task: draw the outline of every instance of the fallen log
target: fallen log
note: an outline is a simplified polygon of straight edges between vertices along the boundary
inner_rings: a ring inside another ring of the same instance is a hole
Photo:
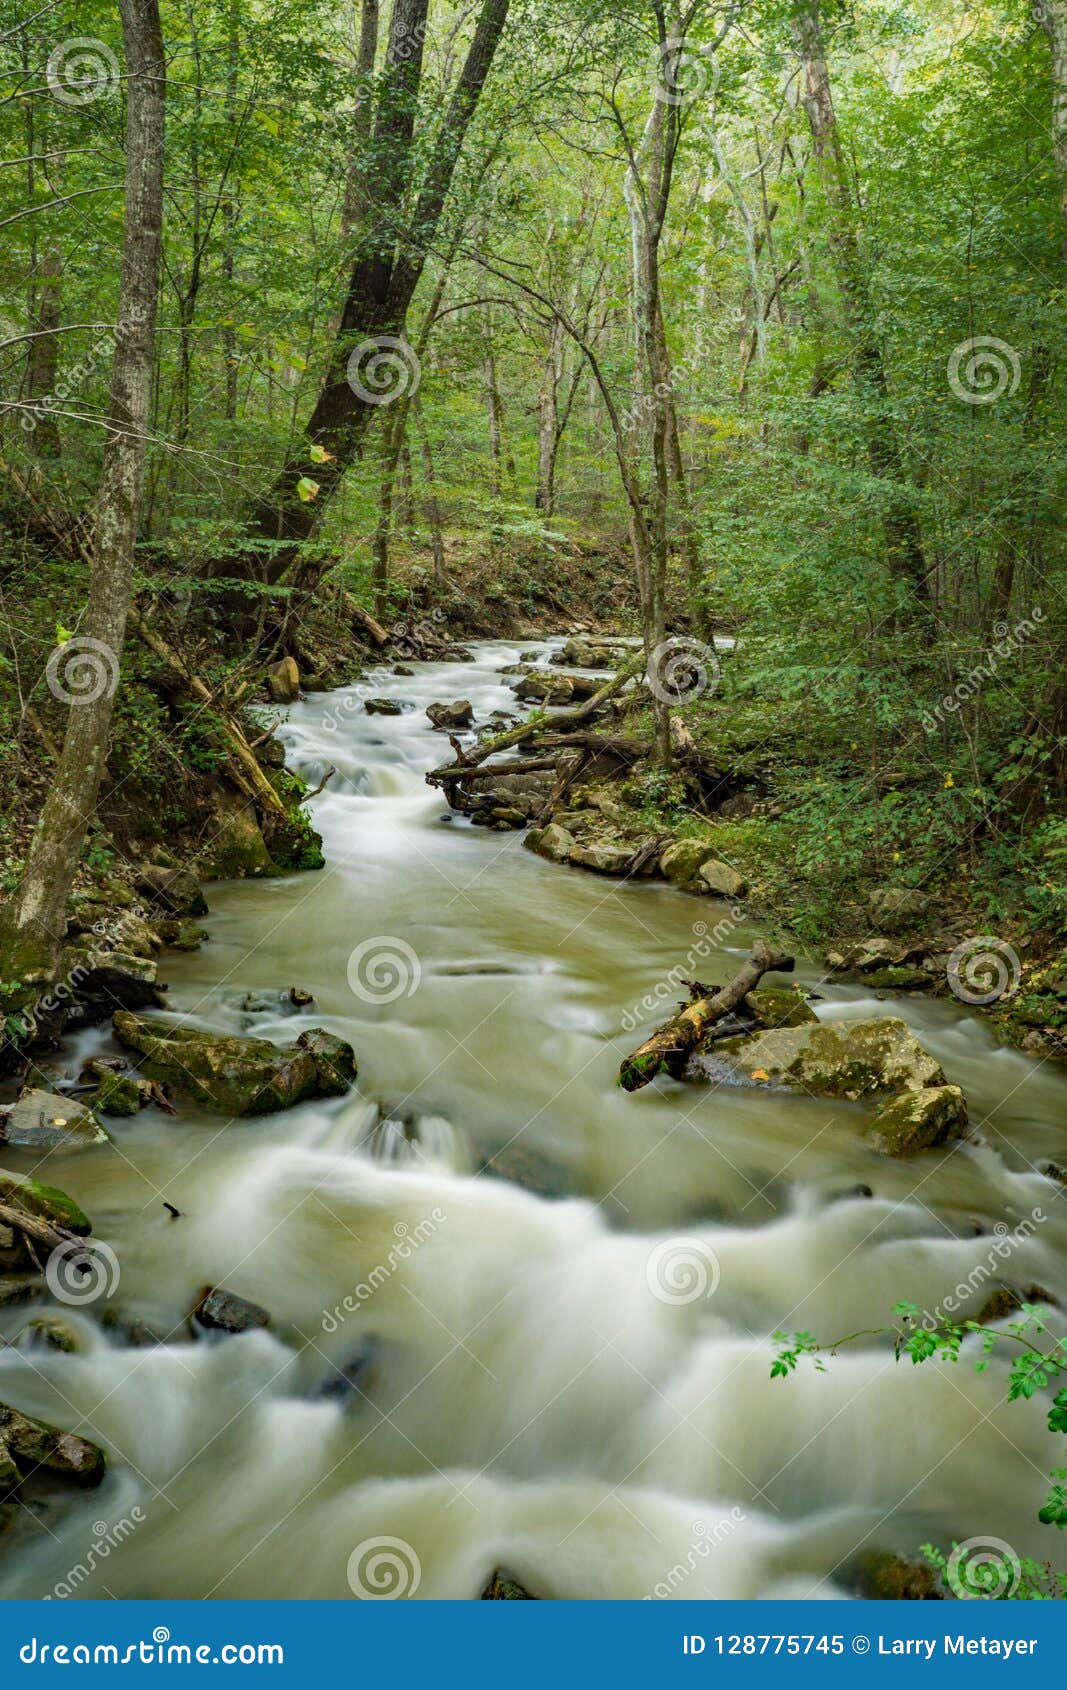
[[[578,726],[589,719],[606,701],[617,693],[643,668],[644,658],[627,666],[605,684],[586,702],[571,710],[560,710],[552,715],[538,713],[520,725],[463,752],[454,742],[453,747],[457,754],[457,764],[445,765],[429,771],[425,777],[428,784],[435,786],[445,785],[454,778],[460,765],[466,770],[484,762],[497,753],[543,734],[549,730],[556,732]]]
[[[78,1235],[23,1210],[0,1202],[0,1224],[21,1232],[29,1240],[31,1252],[37,1260],[36,1254],[32,1249],[33,1244],[41,1244],[50,1254],[58,1248],[63,1247],[72,1264],[81,1271],[90,1271],[94,1265],[94,1258]]]
[[[785,952],[773,951],[763,939],[757,941],[738,973],[730,983],[712,995],[704,995],[704,988],[669,1021],[658,1029],[621,1064],[618,1083],[628,1092],[636,1091],[647,1084],[663,1069],[673,1078],[680,1078],[688,1057],[712,1025],[737,1006],[767,972],[793,972],[795,959]]]
[[[342,596],[346,614],[365,631],[379,648],[388,644],[391,637],[389,633],[351,594],[346,593]]]

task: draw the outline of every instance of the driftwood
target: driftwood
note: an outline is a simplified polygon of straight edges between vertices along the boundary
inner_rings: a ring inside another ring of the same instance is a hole
[[[427,784],[445,787],[455,781],[467,778],[469,771],[499,752],[551,732],[556,736],[589,720],[604,703],[622,689],[643,667],[644,659],[639,663],[628,665],[600,688],[590,699],[573,709],[557,711],[554,715],[538,715],[471,749],[463,750],[450,735],[450,740],[457,757],[456,763],[431,770],[426,775]],[[558,737],[553,743],[581,743]]]
[[[40,1264],[32,1245],[39,1244],[50,1253],[58,1248],[63,1247],[71,1265],[83,1271],[91,1271],[95,1260],[78,1235],[23,1210],[0,1202],[0,1223],[21,1232],[27,1239],[31,1253]],[[69,1247],[73,1244],[79,1247],[73,1250]]]
[[[363,628],[377,647],[388,645],[391,635],[350,593],[345,593],[343,601],[346,614]]]
[[[261,805],[264,810],[282,816],[287,816],[286,807],[265,776],[253,751],[236,721],[223,713],[218,718],[223,736],[235,763],[234,778],[241,791]],[[184,691],[203,704],[218,707],[218,702],[203,681],[188,669],[179,656],[155,631],[135,607],[131,607],[128,619],[131,630],[175,675]]]
[[[621,1064],[618,1083],[629,1092],[641,1089],[663,1069],[674,1078],[680,1078],[689,1055],[714,1024],[738,1005],[767,972],[792,972],[795,965],[793,957],[784,952],[773,951],[763,939],[757,941],[739,972],[729,984],[711,995],[698,995],[655,1032]]]

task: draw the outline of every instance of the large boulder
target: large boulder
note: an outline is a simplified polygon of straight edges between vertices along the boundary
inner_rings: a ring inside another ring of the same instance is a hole
[[[62,965],[64,980],[56,990],[56,996],[65,996],[64,983],[72,1001],[68,1025],[94,1024],[109,1017],[117,1008],[138,1009],[163,1006],[165,1001],[158,979],[157,963],[149,958],[120,951],[85,951],[68,947],[63,954]]]
[[[664,878],[673,884],[684,888],[695,887],[700,870],[705,861],[714,857],[714,849],[707,841],[696,839],[679,839],[667,846],[660,856],[659,865]]]
[[[728,899],[737,899],[747,897],[748,887],[743,877],[728,864],[714,858],[708,858],[701,865],[698,876],[701,889]]]
[[[920,1045],[903,1021],[890,1017],[860,1021],[821,1022],[797,1027],[786,1026],[752,1035],[725,1040],[696,1061],[725,1071],[721,1077],[745,1081],[758,1075],[761,1082],[793,1087],[815,1095],[853,1099],[880,1093],[916,1092],[946,1085],[945,1075],[936,1060]]]
[[[77,1149],[108,1141],[108,1135],[91,1110],[75,1100],[36,1087],[24,1092],[6,1112],[0,1113],[0,1140],[11,1146],[46,1150],[59,1149]]]
[[[791,988],[757,987],[744,998],[742,1007],[751,1013],[761,1026],[767,1028],[818,1025],[818,1018],[798,989]]]
[[[267,670],[267,686],[270,697],[273,702],[281,704],[290,704],[298,700],[300,688],[300,670],[294,658],[287,655]]]
[[[470,701],[465,698],[448,703],[444,702],[433,703],[427,707],[426,714],[434,727],[442,731],[463,729],[471,726],[473,721],[473,708]]]
[[[596,678],[570,674],[550,674],[543,671],[531,671],[520,679],[514,688],[518,699],[556,705],[586,701],[595,694],[603,683]]]
[[[317,1028],[302,1035],[294,1045],[283,1047],[263,1039],[218,1035],[191,1027],[141,1018],[122,1011],[114,1017],[113,1026],[120,1044],[136,1053],[138,1066],[150,1077],[167,1084],[212,1111],[236,1117],[272,1113],[309,1098],[337,1095],[348,1088],[357,1071],[352,1047]]]
[[[526,835],[523,841],[524,846],[550,861],[560,863],[568,861],[576,842],[573,834],[564,827],[554,822],[542,829],[531,829]]]
[[[364,700],[364,711],[370,715],[398,716],[404,712],[404,704],[399,700],[386,697],[374,697]]]
[[[622,643],[598,636],[571,636],[565,643],[560,652],[554,654],[550,660],[554,666],[573,666],[577,668],[608,669],[615,667],[627,654],[627,649]]]
[[[632,864],[635,852],[633,846],[595,839],[581,844],[576,843],[571,850],[567,860],[572,864],[603,874],[617,876],[625,875]]]
[[[261,829],[254,804],[235,790],[219,787],[212,794],[212,814],[207,832],[208,842],[200,857],[200,866],[206,877],[214,879],[231,879],[266,876],[275,873],[275,864]],[[181,913],[196,915],[204,911],[188,908]]]

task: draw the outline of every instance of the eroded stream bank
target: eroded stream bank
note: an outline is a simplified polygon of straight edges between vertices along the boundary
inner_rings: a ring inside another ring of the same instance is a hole
[[[520,835],[471,829],[423,781],[447,744],[423,714],[432,700],[469,697],[478,722],[515,702],[499,672],[523,647],[487,641],[470,664],[428,665],[294,705],[285,734],[292,762],[314,785],[332,764],[337,772],[313,806],[328,865],[318,874],[210,888],[211,944],[168,965],[174,1011],[212,1028],[288,1040],[317,1024],[351,1041],[360,1061],[359,1092],[247,1122],[151,1110],[113,1125],[114,1146],[48,1160],[45,1179],[75,1194],[120,1266],[110,1302],[168,1342],[132,1349],[100,1328],[101,1305],[59,1310],[83,1344],[79,1355],[4,1350],[0,1397],[102,1444],[112,1473],[91,1499],[22,1526],[3,1569],[5,1595],[49,1594],[104,1541],[77,1593],[122,1596],[349,1596],[349,1557],[370,1538],[398,1538],[421,1597],[475,1597],[502,1564],[538,1595],[578,1598],[846,1593],[862,1550],[995,1534],[1024,1555],[1050,1552],[1036,1515],[1057,1452],[1038,1403],[1005,1407],[999,1370],[904,1368],[875,1346],[783,1383],[769,1379],[772,1331],[806,1329],[827,1337],[883,1323],[898,1298],[934,1311],[965,1287],[958,1311],[975,1312],[1000,1282],[1067,1295],[1063,1189],[1035,1169],[1062,1156],[1064,1075],[995,1043],[987,1027],[954,1003],[904,998],[892,1004],[966,1093],[984,1141],[898,1163],[876,1155],[856,1133],[857,1106],[727,1089],[618,1091],[614,1079],[646,994],[694,949],[708,977],[728,975],[755,935],[727,905],[645,881],[619,882],[553,866],[522,849]],[[271,1311],[271,1330],[191,1343],[185,1317],[204,1284],[223,1284]],[[820,984],[822,1019],[887,1012],[860,987]],[[366,714],[367,693],[412,704],[398,717]],[[666,1261],[706,1276],[700,1292],[659,1272]],[[276,995],[291,984],[313,993],[301,1010]],[[2,1331],[13,1338],[28,1311],[6,1309]],[[487,1162],[539,1189],[483,1175]],[[243,1008],[248,993],[274,994],[265,1007]]]

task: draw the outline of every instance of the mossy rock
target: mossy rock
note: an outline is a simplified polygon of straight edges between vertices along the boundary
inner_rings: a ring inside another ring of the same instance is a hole
[[[0,1169],[0,1201],[15,1207],[22,1207],[30,1213],[81,1236],[88,1236],[92,1230],[91,1222],[77,1204],[64,1192],[23,1176]]]
[[[943,1084],[902,1093],[891,1098],[876,1111],[868,1132],[871,1141],[884,1153],[897,1157],[907,1157],[961,1135],[967,1124],[966,1104],[960,1087]]]
[[[865,1556],[861,1564],[861,1593],[865,1598],[877,1600],[939,1600],[943,1597],[934,1571],[928,1564],[912,1562],[892,1552],[876,1551]]]
[[[517,1578],[504,1568],[496,1568],[481,1593],[481,1599],[496,1600],[537,1600],[521,1583]]]
[[[127,1075],[116,1073],[102,1075],[99,1087],[89,1100],[92,1108],[105,1114],[117,1117],[131,1117],[139,1113],[143,1102],[137,1082]]]
[[[749,993],[743,1001],[763,1027],[769,1029],[817,1024],[817,1016],[799,992],[789,988],[759,987]]]
[[[548,860],[559,863],[567,862],[576,842],[572,833],[557,822],[553,822],[543,829],[534,828],[527,833],[522,845]]]
[[[872,1094],[945,1086],[945,1075],[936,1060],[921,1046],[902,1020],[888,1017],[870,1020],[783,1026],[757,1034],[725,1040],[715,1047],[714,1058],[704,1060],[732,1068],[735,1078],[744,1081],[755,1076],[817,1095],[853,1099]]]
[[[79,1149],[107,1141],[108,1136],[91,1110],[76,1100],[39,1088],[27,1089],[0,1119],[0,1139],[12,1146],[46,1150],[61,1149],[70,1150]]]
[[[0,1443],[23,1478],[40,1470],[84,1487],[96,1487],[106,1475],[106,1458],[103,1451],[87,1440],[43,1422],[34,1420],[8,1405],[0,1403]]]
[[[162,1081],[210,1110],[236,1117],[273,1113],[309,1098],[339,1095],[346,1090],[358,1071],[352,1047],[317,1028],[302,1035],[295,1045],[282,1047],[263,1039],[218,1035],[191,1027],[151,1021],[123,1012],[115,1016],[113,1024],[118,1042],[137,1053],[138,1065],[149,1077]]]

